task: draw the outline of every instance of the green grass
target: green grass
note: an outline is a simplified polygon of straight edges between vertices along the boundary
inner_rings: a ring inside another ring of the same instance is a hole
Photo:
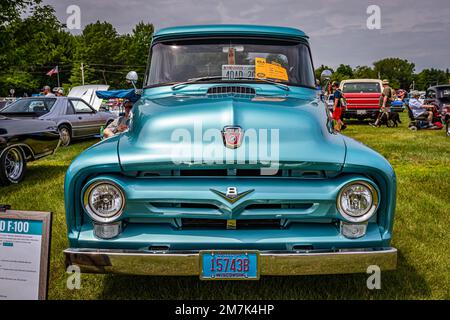
[[[402,114],[403,123],[396,129],[370,127],[366,124],[350,124],[345,133],[370,146],[385,156],[394,167],[398,178],[398,193],[393,245],[399,249],[398,270],[382,273],[382,290],[368,290],[366,286],[367,274],[345,275],[282,277],[263,277],[259,282],[203,282],[195,277],[152,277],[109,275],[82,275],[81,289],[71,291],[66,288],[67,275],[64,269],[64,260],[62,252],[67,246],[63,194],[63,181],[65,172],[72,159],[95,141],[78,142],[68,148],[60,149],[55,155],[31,164],[25,181],[19,185],[0,188],[0,203],[10,203],[14,209],[50,211],[54,213],[51,254],[49,299],[263,299],[450,299],[450,139],[445,136],[443,130],[410,132],[407,128],[407,115]]]

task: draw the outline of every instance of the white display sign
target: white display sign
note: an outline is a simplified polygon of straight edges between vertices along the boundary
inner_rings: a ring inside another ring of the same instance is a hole
[[[255,66],[253,65],[222,65],[222,78],[227,80],[231,80],[241,78],[247,78],[254,79],[255,77]]]
[[[0,300],[30,300],[45,299],[47,290],[48,262],[49,234],[51,217],[50,213],[43,213],[8,211],[6,212],[0,212]]]

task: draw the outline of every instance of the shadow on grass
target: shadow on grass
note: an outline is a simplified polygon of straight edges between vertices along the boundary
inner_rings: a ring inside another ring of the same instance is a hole
[[[429,297],[431,292],[425,281],[408,262],[400,252],[397,270],[382,273],[381,281],[382,285],[382,290],[369,290],[366,285],[368,274],[309,276],[281,277],[263,277],[258,281],[202,281],[195,277],[156,277],[109,275],[105,277],[103,291],[99,298],[106,299],[235,299],[331,299],[413,299]]]
[[[52,182],[56,181],[55,179],[59,176],[64,175],[67,169],[67,165],[41,165],[37,166],[29,166],[27,169],[24,180],[18,184],[9,185],[0,187],[1,195],[6,197],[17,192],[20,192],[25,189],[31,187],[35,186],[38,181],[40,185],[44,181]]]

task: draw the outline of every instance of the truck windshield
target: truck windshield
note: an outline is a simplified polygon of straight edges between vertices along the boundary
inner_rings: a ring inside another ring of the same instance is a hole
[[[238,82],[258,82],[258,79],[270,79],[284,84],[309,87],[314,87],[314,73],[309,49],[307,45],[297,42],[256,39],[252,40],[234,39],[200,39],[196,40],[184,40],[158,43],[153,46],[150,66],[146,86],[169,85],[194,80],[201,77],[203,81],[225,82],[229,81]],[[211,80],[204,77],[211,77]]]
[[[381,93],[381,87],[379,83],[371,82],[360,82],[356,83],[345,83],[343,86],[343,90],[341,90],[345,93]]]

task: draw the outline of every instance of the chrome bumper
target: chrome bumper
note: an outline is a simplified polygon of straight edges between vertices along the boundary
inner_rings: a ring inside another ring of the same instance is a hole
[[[66,266],[73,265],[78,266],[83,273],[108,273],[167,276],[199,276],[200,272],[199,252],[170,251],[164,252],[151,252],[119,250],[66,249],[64,253],[66,258]],[[278,251],[260,251],[260,275],[271,275],[275,276],[329,274],[358,273],[366,273],[369,265],[378,265],[381,270],[395,270],[397,262],[397,248],[386,248],[379,250],[348,250],[321,252],[315,251],[306,253]]]

